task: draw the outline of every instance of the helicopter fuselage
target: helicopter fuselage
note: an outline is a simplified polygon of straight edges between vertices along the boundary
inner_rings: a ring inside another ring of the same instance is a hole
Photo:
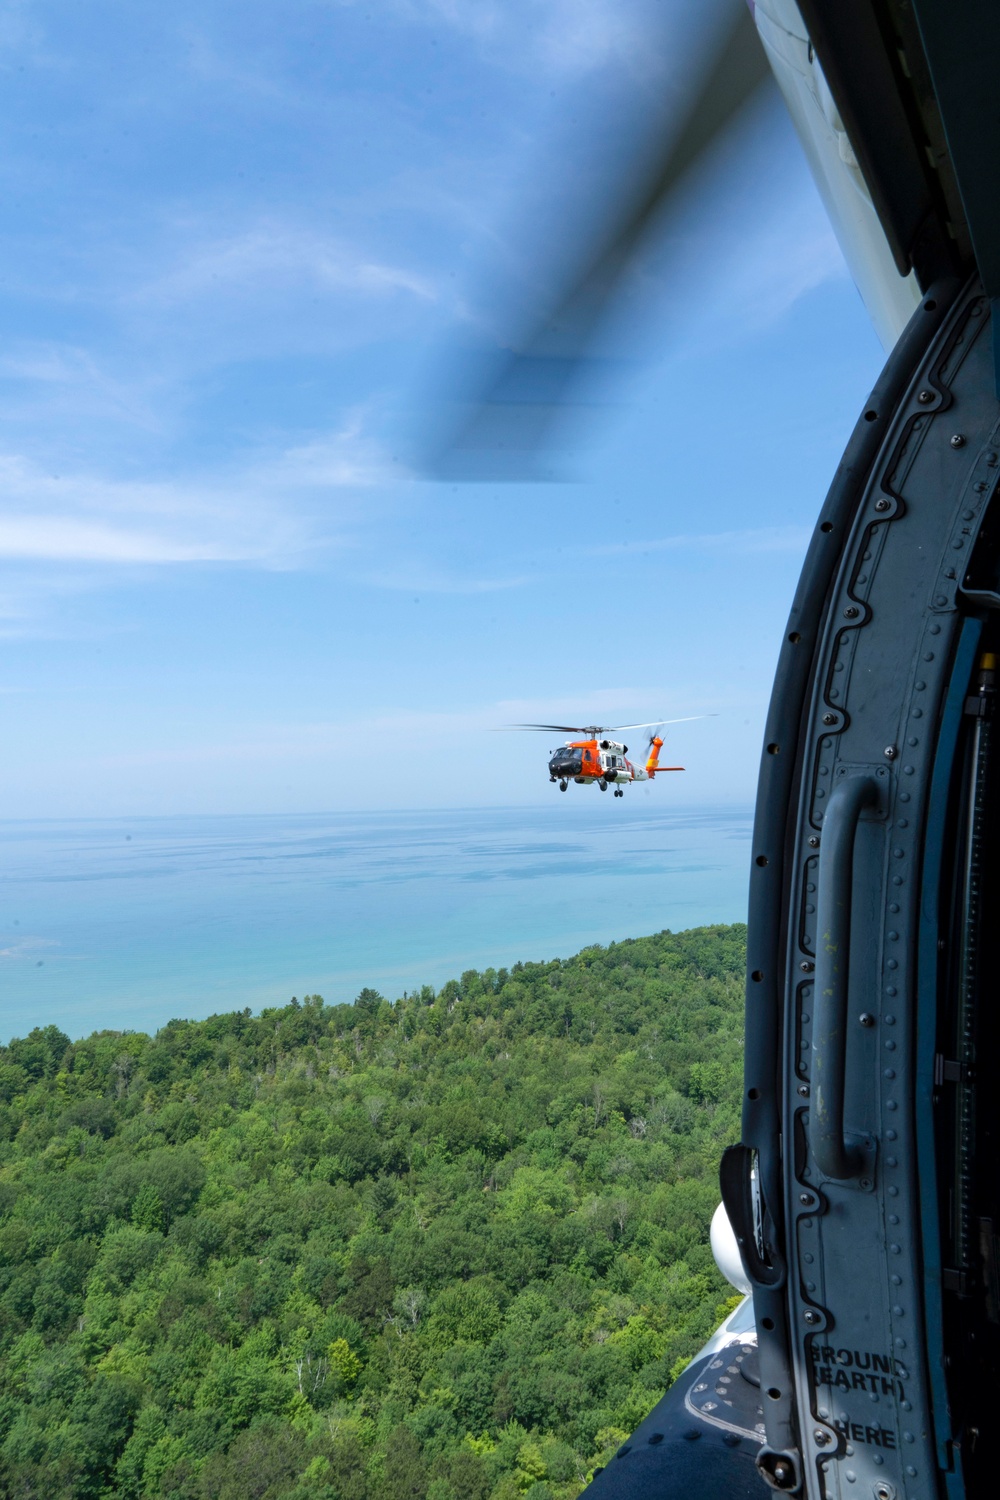
[[[559,783],[561,790],[565,790],[570,780],[582,785],[597,784],[602,791],[612,784],[617,795],[622,795],[625,783],[652,781],[658,771],[681,770],[681,767],[663,767],[658,764],[658,755],[663,740],[658,735],[651,741],[650,754],[645,766],[636,766],[627,757],[628,745],[609,739],[588,739],[568,743],[554,752],[549,761],[550,780]]]

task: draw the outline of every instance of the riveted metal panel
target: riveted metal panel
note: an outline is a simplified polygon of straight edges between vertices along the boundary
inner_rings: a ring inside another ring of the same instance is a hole
[[[824,611],[816,668],[799,746],[803,774],[790,855],[791,901],[803,918],[789,933],[785,961],[783,1136],[803,1143],[786,1164],[784,1205],[789,1269],[786,1290],[806,1493],[813,1496],[885,1495],[930,1500],[942,1490],[940,1426],[949,1420],[930,1370],[942,1357],[941,1328],[923,1297],[927,1219],[922,1219],[918,1159],[917,947],[924,837],[942,706],[951,684],[961,623],[957,591],[993,485],[983,475],[995,474],[998,408],[993,394],[988,302],[977,287],[962,297],[921,364],[870,473]],[[830,788],[861,768],[880,779],[880,806],[861,816],[854,849],[845,1068],[844,1133],[871,1139],[873,1149],[853,1176],[839,1181],[823,1174],[809,1145],[814,962],[823,936],[811,924]]]
[[[809,1044],[808,979],[814,960],[809,907],[814,905],[819,833],[809,833],[804,850],[797,813],[804,796],[811,816],[823,764],[831,776],[837,763],[834,734],[847,720],[832,698],[815,723],[816,684],[833,680],[837,662],[826,649],[831,592],[842,578],[855,579],[860,560],[850,544],[859,510],[867,501],[872,474],[902,434],[902,413],[911,411],[915,373],[932,346],[939,349],[959,288],[948,281],[932,288],[897,345],[863,409],[818,520],[782,642],[762,750],[750,876],[743,1155],[723,1166],[740,1173],[742,1161],[756,1163],[756,1183],[773,1237],[771,1265],[752,1276],[762,1363],[768,1364],[775,1395],[764,1407],[769,1452],[762,1455],[775,1479],[773,1455],[785,1454],[789,1461],[780,1478],[784,1489],[798,1489],[802,1477],[799,1451],[802,1412],[793,1383],[789,1299],[785,1291],[784,1258],[787,1245],[785,1177],[805,1138],[800,1111],[789,1112],[785,1055]],[[726,1169],[722,1187],[742,1248],[748,1248],[752,1227],[739,1221],[740,1192],[726,1190]],[[877,516],[896,515],[901,504],[895,497],[879,494]],[[804,950],[793,982],[788,979],[789,947],[798,944]],[[943,409],[951,398],[935,388],[928,396],[935,409]],[[799,1106],[809,1085],[793,1073]],[[859,611],[851,619],[862,619],[862,603],[844,604]],[[815,1494],[816,1473],[805,1480]]]

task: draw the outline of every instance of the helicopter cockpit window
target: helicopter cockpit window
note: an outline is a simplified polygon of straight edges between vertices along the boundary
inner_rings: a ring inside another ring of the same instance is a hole
[[[565,747],[554,753],[550,761],[550,768],[553,773],[569,775],[578,774],[582,768],[583,751],[579,748]]]

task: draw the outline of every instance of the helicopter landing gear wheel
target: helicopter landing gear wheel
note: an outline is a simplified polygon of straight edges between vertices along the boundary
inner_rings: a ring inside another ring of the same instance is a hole
[[[559,784],[560,791],[565,792],[567,789],[567,782],[563,779]]]
[[[602,779],[598,781],[599,789],[603,792],[607,790],[608,784],[606,780]]]

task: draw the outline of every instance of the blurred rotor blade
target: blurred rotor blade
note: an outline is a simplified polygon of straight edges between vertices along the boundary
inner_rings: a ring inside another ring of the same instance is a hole
[[[502,730],[517,731],[559,732],[574,733],[609,733],[640,728],[657,728],[683,722],[690,722],[707,717],[718,716],[714,714],[702,714],[667,720],[659,720],[615,726],[602,726],[593,724],[586,726],[573,726],[535,723],[501,726]]]
[[[732,16],[720,32],[703,79],[693,92],[686,112],[654,141],[645,166],[624,201],[599,230],[576,263],[577,268],[524,335],[511,339],[508,348],[484,356],[463,371],[460,415],[430,461],[428,477],[453,480],[546,479],[555,477],[545,457],[555,419],[570,403],[573,388],[585,374],[611,368],[614,362],[587,356],[594,336],[655,220],[682,183],[771,73],[747,2],[732,0]],[[612,200],[620,182],[608,183]]]
[[[506,730],[550,732],[582,733],[586,732],[586,727],[574,726],[539,724],[520,724],[501,727]]]
[[[612,727],[616,730],[623,730],[641,728],[648,728],[665,727],[669,725],[684,722],[690,722],[707,717],[718,716],[715,714],[700,714],[702,715],[690,716],[664,721],[665,720],[650,721],[639,724],[630,724]]]

